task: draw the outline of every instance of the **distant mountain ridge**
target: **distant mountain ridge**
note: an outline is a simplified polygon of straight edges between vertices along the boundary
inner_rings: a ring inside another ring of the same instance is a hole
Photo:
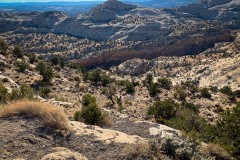
[[[200,2],[200,0],[149,0],[151,1],[147,1],[138,3],[138,4],[149,7],[156,8],[169,8],[176,7],[189,4],[194,3]]]
[[[10,11],[14,12],[15,11],[22,12],[31,11],[29,12],[36,11],[40,12],[53,11],[61,11],[69,15],[75,15],[89,12],[91,9],[100,4],[104,3],[104,1],[83,1],[81,2],[35,2],[15,3],[4,3],[0,2],[0,11]],[[124,0],[121,2],[128,3],[143,6],[155,8],[161,8],[165,7],[166,8],[177,7],[183,5],[194,3],[198,2],[200,0]]]

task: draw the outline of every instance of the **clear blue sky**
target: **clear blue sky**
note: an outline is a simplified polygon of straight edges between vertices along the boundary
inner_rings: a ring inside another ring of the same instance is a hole
[[[55,1],[60,2],[58,1],[72,2],[87,1],[106,1],[104,0],[0,0],[0,3],[13,2],[55,2],[53,1],[57,2]]]

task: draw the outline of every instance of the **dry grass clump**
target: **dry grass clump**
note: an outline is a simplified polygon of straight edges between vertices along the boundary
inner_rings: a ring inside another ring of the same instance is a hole
[[[203,147],[203,152],[208,155],[214,156],[217,160],[226,160],[224,159],[229,160],[234,159],[229,153],[220,146],[216,144],[210,143]]]
[[[70,127],[68,118],[64,111],[57,107],[51,105],[47,103],[41,102],[32,101],[24,100],[25,101],[20,101],[12,103],[3,107],[1,111],[0,109],[0,117],[7,118],[5,117],[10,117],[16,115],[28,115],[41,118],[46,125],[53,129],[57,131],[65,132],[66,133],[70,131]]]
[[[141,142],[143,143],[131,144],[130,144],[123,148],[122,153],[126,156],[124,156],[125,158],[128,157],[127,160],[128,158],[131,159],[139,159],[144,157],[145,158],[149,158],[151,150],[151,146],[146,142],[147,143]]]

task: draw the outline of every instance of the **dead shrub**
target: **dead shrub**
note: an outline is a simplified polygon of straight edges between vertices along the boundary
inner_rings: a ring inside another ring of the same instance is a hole
[[[25,101],[17,101],[3,107],[0,111],[0,117],[5,118],[17,115],[28,115],[36,117],[41,118],[45,124],[51,128],[64,134],[66,134],[70,133],[70,128],[69,121],[67,116],[62,109],[59,108],[51,105],[47,103],[42,102],[23,100]]]
[[[150,145],[148,144],[150,143],[145,142],[147,143],[142,142],[144,143],[130,144],[123,148],[122,152],[125,156],[123,157],[127,157],[131,159],[131,158],[136,159],[137,157],[140,158],[144,158],[142,157],[146,158],[149,157],[151,149]]]
[[[214,156],[216,160],[229,160],[233,159],[229,153],[220,146],[216,144],[210,143],[203,147],[203,152],[208,155],[213,156]]]

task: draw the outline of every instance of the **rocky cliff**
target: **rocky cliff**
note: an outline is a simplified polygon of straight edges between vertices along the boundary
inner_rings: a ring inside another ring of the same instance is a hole
[[[163,39],[158,40],[160,41],[151,42],[148,44],[144,43],[136,45],[129,49],[112,50],[107,52],[104,52],[99,55],[95,57],[84,59],[77,60],[78,63],[87,67],[102,66],[108,67],[109,66],[118,64],[130,59],[139,58],[148,59],[152,59],[156,58],[160,56],[175,56],[194,55],[200,53],[209,48],[214,46],[215,42],[229,42],[232,38],[229,32],[225,31],[217,32],[209,34],[201,35],[196,35],[183,37],[183,36],[178,37],[174,37]]]

